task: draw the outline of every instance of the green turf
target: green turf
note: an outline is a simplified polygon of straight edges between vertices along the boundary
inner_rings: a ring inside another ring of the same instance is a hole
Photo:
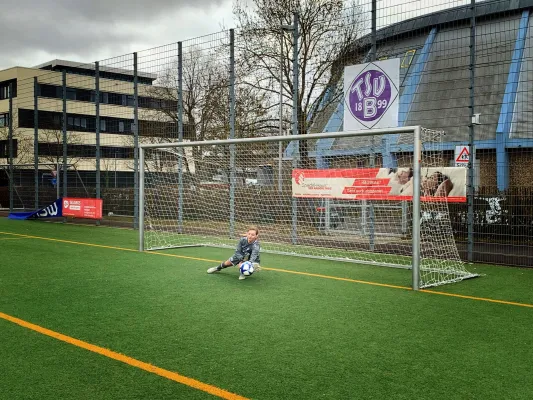
[[[533,355],[533,308],[439,295],[270,270],[262,271],[241,282],[235,269],[212,275],[205,274],[213,262],[34,239],[19,239],[0,233],[1,272],[0,277],[0,312],[250,398],[259,399],[418,399],[529,399],[533,397],[532,363]],[[2,366],[0,377],[0,398],[13,399],[101,398],[140,399],[208,399],[214,396],[56,340],[0,319],[0,350]],[[432,290],[533,305],[533,270],[476,265],[468,268],[485,276]],[[137,248],[137,231],[110,228],[0,219],[0,231],[133,249]],[[263,266],[408,287],[411,271],[266,254],[262,255]],[[231,255],[224,249],[189,248],[163,252],[210,260],[222,260]]]

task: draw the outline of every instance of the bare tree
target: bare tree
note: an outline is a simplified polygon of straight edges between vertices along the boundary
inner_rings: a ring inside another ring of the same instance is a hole
[[[288,108],[292,108],[293,80],[292,74],[293,62],[292,32],[288,31],[293,23],[293,13],[298,11],[299,19],[298,57],[299,81],[299,97],[297,101],[298,133],[303,134],[309,133],[320,120],[324,111],[336,106],[342,97],[342,77],[344,65],[361,62],[351,58],[356,53],[347,49],[353,49],[355,40],[361,36],[365,28],[360,7],[355,1],[329,0],[257,0],[249,1],[235,0],[234,9],[240,36],[238,41],[243,80],[249,86],[268,93],[273,98],[278,97],[280,92],[280,67],[282,72],[282,84],[283,102]],[[308,162],[307,142],[300,142],[300,156],[303,164]]]
[[[39,155],[39,162],[53,164],[49,168],[54,169],[56,165],[63,165],[63,133],[60,127],[55,128],[43,129],[39,130],[39,147],[48,147],[45,155]],[[84,157],[81,155],[77,154],[71,149],[67,154],[71,153],[67,157],[67,165],[75,167]],[[81,137],[72,132],[67,132],[67,146],[74,145],[74,146],[83,144]]]
[[[17,126],[16,121],[18,121],[16,110],[13,114],[13,130],[14,150],[16,147],[16,155],[13,160],[13,166],[32,163],[34,158],[33,155],[33,132],[31,131],[22,129]],[[0,157],[0,163],[4,164],[8,164],[9,158],[9,129],[7,121],[0,126],[0,141],[6,143],[5,154],[6,157]]]
[[[111,174],[114,173],[115,179],[117,174],[116,165],[116,159],[102,158],[100,160],[100,170],[101,176],[103,179],[103,185],[106,189],[110,187]],[[96,165],[96,159],[95,161],[95,167]]]
[[[229,49],[226,44],[222,43],[214,49],[206,50],[194,47],[184,49],[182,72],[184,139],[188,140],[199,141],[228,138],[230,130],[230,112],[229,93],[230,79],[228,70],[229,56]],[[265,134],[265,125],[271,118],[267,116],[267,110],[263,103],[264,95],[252,87],[235,85],[235,128],[237,137],[251,137]],[[169,100],[175,107],[162,107],[157,110],[143,110],[143,120],[173,122],[176,127],[178,119],[177,109],[178,95],[178,65],[176,60],[157,81],[157,85],[146,89],[150,96],[154,98]],[[159,132],[152,130],[145,135],[141,132],[141,141],[145,143],[155,143],[176,140],[177,136],[177,128],[173,131]],[[192,149],[194,160],[199,161],[205,156],[200,148],[196,147]],[[227,162],[228,154],[223,154],[218,158],[222,168]]]
[[[219,109],[225,105],[212,101],[216,96],[227,85],[227,81],[216,63],[208,63],[203,52],[199,49],[192,48],[186,51],[183,61],[182,77],[183,101],[184,140],[200,141],[222,137],[221,133],[224,129],[223,123],[217,118],[220,114]],[[146,129],[141,129],[140,134],[142,143],[157,143],[175,141],[178,135],[178,63],[176,59],[162,75],[158,77],[157,84],[147,89],[148,95],[153,98],[165,100],[174,107],[168,106],[150,110],[142,110],[143,120],[150,121],[146,125]],[[150,125],[163,127],[168,121],[173,124],[175,130],[158,130],[150,129]],[[199,149],[194,149],[194,158],[200,160]],[[222,99],[228,97],[223,95]]]

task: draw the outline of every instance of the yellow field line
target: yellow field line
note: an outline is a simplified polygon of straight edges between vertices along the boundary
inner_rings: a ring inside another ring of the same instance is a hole
[[[18,234],[0,231],[0,234],[4,234],[8,235],[19,236],[22,238],[27,238],[43,240],[64,243],[93,247],[110,249],[130,252],[139,253],[139,251],[135,249],[124,248],[120,247],[95,244],[90,243],[73,241],[61,239],[57,239],[44,237],[30,235]],[[162,253],[154,252],[146,252],[146,254],[154,254],[168,256],[174,256],[180,258],[190,259],[204,261],[210,261],[217,262],[217,261],[185,256],[180,256]]]
[[[11,322],[23,327],[64,342],[104,356],[157,375],[164,377],[168,379],[227,400],[249,400],[241,396],[191,378],[155,366],[124,355],[105,348],[94,345],[83,341],[48,329],[0,312],[0,318]]]
[[[337,277],[333,276],[281,269],[266,267],[262,267],[262,269],[274,271],[321,278],[326,279],[330,279],[368,285],[384,287],[407,290],[412,290],[410,287],[386,284],[368,281]],[[472,300],[524,307],[533,308],[532,304],[513,302],[502,300],[493,299],[443,292],[424,289],[418,291],[422,293],[427,293]],[[79,242],[35,236],[18,234],[0,231],[0,234],[12,235],[21,237],[38,239],[79,245],[133,252],[138,252],[138,250],[118,247]],[[216,260],[201,258],[151,251],[144,253],[147,254],[160,255],[162,256],[218,263],[221,260]]]
[[[440,295],[459,298],[474,300],[509,305],[518,306],[522,307],[533,308],[533,304],[521,303],[502,300],[470,296],[444,292],[429,290],[419,290],[421,292]]]
[[[302,272],[275,268],[263,267],[261,265],[261,269],[289,273],[293,274],[309,276],[322,278],[343,281],[355,283],[367,284],[368,285],[384,287],[400,289],[408,290],[412,290],[410,287],[379,283],[368,281],[358,280],[349,278],[345,278],[313,273]]]

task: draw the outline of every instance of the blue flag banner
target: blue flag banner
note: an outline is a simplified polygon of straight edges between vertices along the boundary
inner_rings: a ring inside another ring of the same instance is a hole
[[[51,204],[46,207],[39,210],[27,212],[20,212],[10,213],[8,217],[10,219],[23,220],[30,219],[53,218],[62,217],[62,199],[60,198]]]

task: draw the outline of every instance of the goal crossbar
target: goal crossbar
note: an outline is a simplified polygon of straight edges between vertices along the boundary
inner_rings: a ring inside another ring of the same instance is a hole
[[[227,139],[217,140],[177,142],[139,144],[139,148],[144,149],[150,149],[172,147],[183,147],[238,144],[252,143],[287,142],[301,140],[354,137],[378,136],[388,134],[414,133],[414,135],[420,137],[421,126],[409,126],[405,127],[353,131],[331,132],[308,134],[291,135],[283,136],[274,136],[247,138]]]

